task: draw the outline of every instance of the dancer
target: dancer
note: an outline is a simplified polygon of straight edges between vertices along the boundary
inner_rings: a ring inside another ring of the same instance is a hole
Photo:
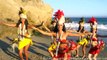
[[[84,34],[79,33],[75,34],[66,32],[65,25],[64,24],[65,20],[64,19],[64,15],[62,11],[58,10],[55,14],[55,15],[57,22],[57,23],[55,27],[54,32],[48,32],[50,33],[46,32],[45,32],[39,29],[32,26],[32,28],[40,32],[45,35],[52,36],[56,37],[57,45],[58,46],[54,48],[57,48],[55,50],[57,51],[56,56],[58,53],[58,49],[60,45],[60,41],[65,40],[66,40],[67,36],[83,36]],[[51,55],[54,59],[55,54],[51,53],[53,54]],[[66,51],[66,53],[67,53],[67,52]]]
[[[91,19],[87,22],[90,23],[91,28],[90,31],[92,34],[92,38],[96,37],[97,31],[97,22],[96,18],[92,17],[93,18],[89,18]]]
[[[104,35],[101,35],[97,34],[97,22],[95,18],[93,16],[89,21],[91,27],[90,31],[91,30],[90,32],[92,33],[91,42],[91,47],[89,51],[89,55],[88,56],[89,60],[93,60],[91,59],[98,60],[96,58],[102,49],[103,47],[104,49],[105,44],[103,40],[98,40],[97,36],[98,37],[106,37],[106,35],[102,36]],[[92,57],[93,55],[93,59]]]
[[[83,54],[82,59],[86,57],[86,47],[89,43],[90,37],[88,36],[84,38],[82,37],[81,36],[77,42],[77,46],[76,55],[75,57],[79,57],[79,49],[81,45],[82,47],[82,52]],[[91,33],[85,30],[84,29],[84,19],[83,16],[79,22],[79,27],[77,31],[78,32],[83,33],[87,33],[91,34]]]
[[[98,55],[100,52],[101,51],[102,51],[105,45],[104,41],[103,40],[99,40],[95,37],[93,38],[92,39],[92,44],[91,42],[92,45],[89,51],[89,55],[88,56],[89,60],[93,60],[91,59],[98,60],[96,59]],[[93,56],[93,57],[92,58],[92,56]]]
[[[20,18],[18,21],[19,22],[15,24],[11,24],[4,22],[0,22],[2,24],[13,27],[17,27],[18,29],[18,41],[20,42],[18,42],[19,56],[21,60],[25,60],[23,58],[22,52],[23,54],[23,50],[26,58],[26,60],[28,60],[28,51],[30,44],[31,46],[32,40],[31,41],[30,37],[28,37],[29,33],[28,32],[28,23],[26,14],[25,14],[22,12],[19,14]],[[22,11],[23,11],[23,10],[22,9]]]
[[[60,41],[63,41],[64,40],[64,41],[68,41],[66,39],[68,36],[84,36],[84,34],[78,33],[77,34],[76,33],[74,34],[74,33],[68,33],[68,32],[67,33],[65,28],[64,21],[63,20],[58,20],[58,21],[55,27],[55,29],[54,32],[45,32],[43,30],[41,30],[32,26],[32,28],[42,33],[42,34],[44,34],[44,35],[48,35],[48,36],[55,36],[57,38],[56,41],[57,41],[57,46],[59,45],[60,46]],[[68,52],[64,53],[64,54],[68,54]],[[64,55],[67,58],[67,56]],[[57,56],[58,54],[56,54]],[[57,51],[57,48],[56,48]],[[55,57],[55,54],[54,54]],[[59,53],[57,52],[57,53]],[[62,12],[61,12],[62,13]],[[64,17],[64,16],[63,17]],[[61,17],[62,18],[62,17]],[[53,57],[54,58],[54,57]],[[65,59],[65,58],[64,59]]]
[[[83,16],[79,22],[79,27],[77,31],[78,32],[84,33],[84,19]]]
[[[51,36],[52,42],[51,41],[51,45],[48,49],[49,54],[50,52],[51,57],[54,57],[54,53],[57,46],[56,37],[55,36]],[[51,24],[51,32],[55,32],[54,29],[56,25],[56,24],[55,20],[51,22],[52,26]]]
[[[54,32],[48,32],[50,33],[46,32],[45,32],[37,28],[33,27],[32,28],[40,32],[45,35],[51,36],[55,36],[57,39],[57,43],[59,41],[66,40],[67,36],[84,36],[84,34],[79,33],[81,34],[77,33],[79,34],[68,33],[66,32],[64,24],[60,24],[58,23],[55,28],[56,29],[56,33]]]
[[[82,58],[83,60],[86,56],[86,48],[88,45],[90,40],[90,36],[86,36],[88,37],[83,38],[78,42],[77,43],[76,56],[74,57],[79,57],[79,49],[82,45],[82,54],[83,52]]]

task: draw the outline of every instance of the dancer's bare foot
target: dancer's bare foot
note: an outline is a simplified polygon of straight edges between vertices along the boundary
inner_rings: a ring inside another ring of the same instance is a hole
[[[78,55],[74,56],[77,58],[80,56]]]
[[[83,57],[82,55],[82,59],[86,58],[85,54]]]

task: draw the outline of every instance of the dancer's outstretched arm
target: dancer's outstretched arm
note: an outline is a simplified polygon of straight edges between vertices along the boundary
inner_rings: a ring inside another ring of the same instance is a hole
[[[44,24],[44,22],[40,23],[42,24],[36,25],[30,25],[27,27],[31,28],[29,27],[33,26],[37,28],[42,26],[49,32],[51,32],[49,28],[47,28]]]
[[[4,25],[12,27],[16,27],[16,24],[12,24],[14,23],[10,24],[5,22],[0,22],[0,24],[4,24]]]
[[[36,29],[33,25],[32,28],[32,29],[36,30],[45,35],[50,36],[57,35],[55,33],[51,32],[46,32],[37,28]]]
[[[42,26],[49,32],[51,32],[49,28],[48,28],[44,25]]]
[[[33,25],[36,27],[41,27],[44,23],[43,21],[42,23],[38,25]]]
[[[85,34],[81,33],[67,33],[68,36],[83,36],[84,38]]]

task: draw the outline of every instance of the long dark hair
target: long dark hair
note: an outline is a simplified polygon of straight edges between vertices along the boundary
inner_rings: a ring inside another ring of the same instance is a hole
[[[16,26],[17,27],[19,27],[19,24],[22,23],[21,18],[20,18],[17,23]],[[25,24],[27,30],[28,28],[28,24],[29,24],[27,19],[25,19]]]
[[[53,30],[55,33],[59,32],[58,27],[58,22]],[[65,32],[66,32],[66,28],[64,23],[63,26],[63,27],[62,31]]]

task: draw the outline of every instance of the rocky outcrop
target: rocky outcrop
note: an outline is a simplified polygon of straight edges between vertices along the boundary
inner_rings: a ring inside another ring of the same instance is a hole
[[[18,22],[17,21],[19,18],[18,13],[20,9],[20,7],[23,7],[25,11],[26,9],[27,15],[29,22],[34,23],[38,23],[44,20],[45,21],[49,20],[50,18],[51,20],[52,14],[53,9],[47,4],[46,4],[41,0],[0,0],[0,19],[3,20],[8,20],[6,21],[13,20],[14,22]]]
[[[19,15],[18,14],[20,10],[20,7],[24,7],[23,8],[26,12],[28,19],[29,23],[32,24],[36,24],[34,25],[39,24],[43,21],[47,22],[46,23],[46,24],[50,23],[52,16],[53,9],[50,7],[51,6],[45,3],[41,0],[0,0],[0,21],[2,21],[2,20],[7,22],[8,23],[16,23],[19,19]],[[0,36],[7,35],[8,33],[11,37],[12,34],[18,33],[16,31],[15,33],[15,29],[10,28],[12,27],[3,26],[5,25],[0,25]]]

